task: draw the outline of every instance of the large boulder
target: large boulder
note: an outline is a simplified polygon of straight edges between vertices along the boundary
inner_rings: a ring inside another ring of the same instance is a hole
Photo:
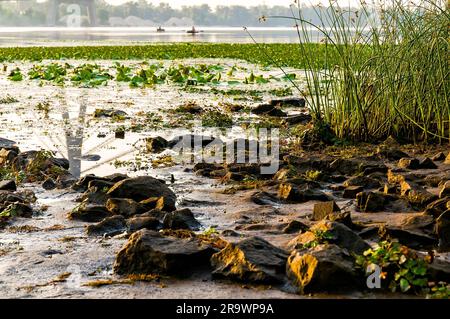
[[[285,266],[288,255],[285,251],[272,245],[263,239],[258,237],[251,237],[236,243],[228,243],[226,247],[219,252],[213,255],[211,259],[211,263],[214,268],[213,275],[228,278],[234,280],[246,282],[265,283],[273,283],[282,282],[285,274]]]
[[[301,252],[294,250],[289,257],[286,268],[286,272],[288,277],[297,289],[299,293],[339,291],[349,289],[353,289],[361,285],[362,281],[354,266],[354,261],[348,252],[333,244],[328,244],[324,245],[320,245],[310,250]]]
[[[164,197],[164,205],[163,210],[168,211],[172,211],[176,209],[176,195],[170,190],[166,184],[159,180],[149,176],[140,176],[142,177],[128,178],[118,182],[109,190],[107,194],[112,197],[119,198],[126,198],[135,200],[137,202],[153,197]]]
[[[197,238],[189,238],[183,239],[172,237],[165,237],[161,234],[155,231],[149,230],[141,230],[132,234],[127,242],[117,255],[114,265],[114,271],[118,274],[161,274],[182,276],[187,274],[197,267],[207,266],[212,255],[215,251],[211,246],[203,244]]]
[[[288,243],[289,249],[295,249],[300,250],[310,246],[325,243],[330,243],[338,245],[340,247],[357,254],[361,254],[366,250],[370,248],[370,245],[361,238],[358,234],[342,223],[334,221],[324,220],[312,226],[309,231],[300,234]]]

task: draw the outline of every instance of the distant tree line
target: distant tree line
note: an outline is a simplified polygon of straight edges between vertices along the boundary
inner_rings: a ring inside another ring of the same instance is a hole
[[[260,17],[265,16],[292,16],[291,8],[283,6],[276,6],[270,7],[262,5],[250,7],[238,6],[219,6],[213,9],[208,5],[185,6],[180,9],[176,9],[165,3],[155,5],[144,0],[135,1],[116,6],[111,5],[102,0],[97,0],[97,17],[100,24],[105,26],[109,25],[109,18],[114,17],[127,18],[125,17],[132,16],[162,24],[171,18],[181,18],[186,17],[192,19],[196,25],[205,26],[228,26],[232,27],[253,26],[265,26],[269,27],[278,26],[291,26],[295,24],[292,20],[284,19],[269,19],[265,21],[260,21]],[[0,2],[0,25],[7,26],[41,26],[46,25],[46,18],[48,10],[48,3],[37,3],[36,0],[29,0],[18,5],[13,2]],[[318,14],[316,10],[325,10],[323,9],[309,7],[302,9],[302,15],[313,22],[318,22]],[[69,3],[60,5],[60,17],[65,15],[66,9]],[[81,14],[87,14],[83,10]]]

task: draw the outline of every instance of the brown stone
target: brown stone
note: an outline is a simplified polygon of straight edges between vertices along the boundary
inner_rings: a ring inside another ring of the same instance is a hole
[[[398,167],[401,168],[412,169],[416,169],[420,168],[420,163],[418,159],[412,158],[401,158],[398,163]]]
[[[164,274],[169,275],[184,276],[190,273],[194,270],[199,267],[208,265],[210,257],[215,251],[213,248],[200,242],[197,238],[188,238],[182,239],[174,237],[166,237],[158,232],[150,230],[141,230],[132,234],[127,242],[117,255],[114,265],[114,271],[118,274]]]
[[[350,290],[359,286],[363,282],[354,266],[354,261],[348,252],[335,245],[329,244],[318,246],[305,252],[301,252],[294,250],[289,257],[286,268],[286,272],[288,277],[297,289],[300,294],[312,292],[322,292]]]
[[[340,212],[340,208],[338,206],[335,201],[329,201],[327,202],[323,202],[314,204],[312,219],[312,220],[317,221],[321,220],[328,216],[329,215],[333,214],[338,213]]]
[[[230,243],[223,249],[219,252],[213,255],[211,259],[211,263],[214,268],[213,275],[228,278],[234,280],[246,282],[267,283],[277,283],[282,282],[284,276],[286,261],[288,256],[285,251],[272,245],[263,239],[256,237],[251,237],[236,243]]]
[[[343,198],[351,199],[355,199],[357,194],[363,191],[365,189],[361,186],[349,186],[345,188],[343,194]]]

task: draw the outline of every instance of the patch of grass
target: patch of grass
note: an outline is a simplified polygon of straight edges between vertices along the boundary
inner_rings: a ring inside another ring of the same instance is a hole
[[[210,111],[206,113],[202,116],[202,126],[207,127],[232,127],[233,123],[233,121],[232,116],[229,115],[219,111]]]
[[[411,6],[401,1],[392,0],[383,2],[375,6],[363,3],[361,7],[354,10],[340,7],[338,2],[330,2],[329,7],[318,11],[315,24],[303,16],[300,2],[297,2],[298,8],[291,17],[277,17],[291,20],[298,26],[299,40],[297,50],[301,55],[297,64],[303,65],[306,70],[307,89],[311,94],[308,103],[316,123],[329,125],[338,138],[359,141],[375,141],[382,140],[391,135],[415,142],[419,140],[445,142],[450,140],[450,115],[448,41],[448,29],[449,13],[446,1],[422,0]],[[311,44],[311,28],[316,30],[323,39],[324,45],[318,53]]]
[[[7,104],[19,102],[19,100],[15,99],[17,98],[11,96],[7,94],[5,97],[1,98],[0,99],[0,104]]]

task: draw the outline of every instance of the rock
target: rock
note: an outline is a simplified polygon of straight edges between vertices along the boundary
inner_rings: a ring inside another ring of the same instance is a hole
[[[347,186],[349,187],[345,187],[343,194],[343,198],[351,199],[355,199],[357,194],[363,191],[364,188],[361,186]]]
[[[446,182],[445,183],[439,193],[439,198],[441,198],[441,199],[445,197],[450,196],[450,180]],[[1,190],[1,185],[0,188]]]
[[[251,113],[258,115],[265,115],[277,117],[286,117],[287,115],[286,113],[279,108],[270,104],[260,104],[253,109],[252,108]]]
[[[86,222],[99,222],[105,218],[111,216],[111,214],[105,206],[90,204],[85,202],[77,206],[66,216],[70,219],[79,220]]]
[[[414,249],[431,249],[437,245],[437,239],[429,235],[414,230],[404,229],[396,227],[382,227],[379,231],[380,237],[385,238],[387,237],[392,238],[396,238],[402,244],[406,246],[410,247]]]
[[[4,148],[0,148],[0,167],[3,167],[11,165],[11,164],[17,156],[19,154],[13,150],[9,150]]]
[[[132,233],[142,229],[157,230],[159,230],[162,226],[160,222],[157,218],[148,216],[145,216],[141,217],[134,217],[127,220],[128,231]]]
[[[441,162],[439,161],[444,161],[446,158],[445,154],[442,152],[440,152],[436,154],[431,158],[432,161]]]
[[[107,180],[103,178],[96,176],[92,174],[88,174],[80,178],[72,187],[75,191],[86,191],[88,188],[89,182],[93,181],[94,180]]]
[[[105,193],[102,189],[98,189],[97,187],[93,187],[89,189],[79,197],[75,200],[78,202],[84,202],[92,204],[101,205],[105,205],[110,196]]]
[[[438,198],[438,196],[432,194],[419,185],[409,181],[401,181],[400,184],[400,194],[405,197],[406,197],[407,201],[413,205],[421,207],[425,206]]]
[[[14,180],[0,180],[0,190],[12,191],[16,191],[17,189],[17,188],[16,184]]]
[[[301,252],[294,250],[289,257],[286,266],[286,272],[288,277],[301,294],[313,292],[319,292],[340,291],[355,288],[361,286],[361,282],[363,282],[354,266],[354,260],[347,252],[336,245],[330,244],[320,245],[306,252]]]
[[[115,138],[118,139],[125,139],[125,131],[122,129],[118,129],[120,130],[117,130],[113,133],[115,133]]]
[[[26,203],[30,201],[25,198],[25,197],[19,194],[15,193],[14,193],[11,191],[4,190],[0,190],[0,204],[4,204],[6,202],[13,202]]]
[[[269,101],[269,104],[273,106],[287,106],[303,108],[306,104],[306,100],[303,98],[289,97],[287,98],[273,99]]]
[[[139,204],[143,206],[144,209],[148,211],[151,210],[155,209],[159,210],[163,210],[164,206],[164,197],[151,197],[147,199],[139,202]]]
[[[340,208],[338,206],[335,201],[330,201],[326,202],[323,202],[314,204],[312,219],[312,220],[317,221],[321,220],[328,216],[329,215],[335,214],[340,212]]]
[[[1,204],[0,205],[0,215],[4,216],[15,217],[31,218],[33,213],[33,210],[31,206],[25,203],[17,202],[12,202],[6,201]]]
[[[282,232],[288,234],[297,233],[301,231],[305,231],[309,229],[309,227],[300,221],[294,220],[290,222],[282,229]]]
[[[138,203],[131,199],[121,198],[109,198],[106,202],[106,209],[114,215],[121,215],[125,217],[133,216],[134,215],[143,213],[148,210],[146,210],[143,205]]]
[[[439,240],[438,246],[440,251],[450,251],[450,210],[447,210],[439,216],[436,220],[435,230]]]
[[[69,173],[59,174],[55,181],[57,188],[61,189],[65,189],[69,187],[71,187],[75,184],[77,180],[74,176]]]
[[[88,183],[88,188],[95,187],[96,187],[106,193],[115,183],[109,181],[103,180],[94,179]]]
[[[430,281],[439,282],[446,282],[446,283],[450,282],[450,261],[434,258],[433,262],[429,264],[428,265],[428,269],[427,274],[428,272]]]
[[[86,154],[88,155],[83,155],[80,157],[78,158],[82,161],[92,162],[99,161],[101,158],[101,156],[97,154]]]
[[[241,181],[245,179],[245,175],[241,174],[242,173],[231,172],[227,172],[221,179],[222,183],[226,183],[232,181]]]
[[[342,248],[346,249],[350,252],[361,254],[370,247],[358,234],[342,223],[325,220],[323,220],[312,226],[309,231],[301,234],[294,238],[288,245],[289,248],[300,250],[312,242],[317,242],[317,244],[321,244],[320,240],[323,240],[329,243],[335,244]],[[325,238],[321,239],[320,236],[324,234],[328,235]]]
[[[444,162],[444,164],[450,164],[450,154],[449,152]]]
[[[169,229],[177,230],[178,229],[187,229],[191,230],[196,231],[200,229],[201,225],[195,218],[193,214],[189,208],[183,209],[167,213],[163,220],[163,227]]]
[[[51,178],[47,178],[41,185],[43,188],[43,189],[47,190],[51,190],[55,189],[57,185],[56,185],[55,181]]]
[[[384,186],[383,193],[388,195],[389,194],[395,194],[400,193],[400,188],[396,186],[398,185],[392,184],[385,184]]]
[[[9,148],[15,146],[17,143],[14,141],[4,138],[1,138],[0,136],[0,148]]]
[[[105,117],[126,117],[129,115],[125,112],[120,110],[108,109],[96,109],[94,113],[94,117],[96,118]]]
[[[56,158],[52,157],[49,159],[51,164],[62,168],[66,170],[68,170],[70,168],[70,164],[69,160],[68,160],[64,158]]]
[[[384,209],[385,203],[385,198],[382,193],[374,192],[361,192],[356,195],[356,205],[359,210],[363,212],[376,212],[381,211]]]
[[[168,146],[168,141],[165,139],[159,136],[155,137],[151,137],[146,139],[146,146],[147,152],[152,153],[159,153],[166,149]]]
[[[264,191],[258,191],[250,195],[250,197],[251,201],[258,205],[272,205],[278,203],[278,201],[277,197],[271,194]]]
[[[398,167],[400,168],[413,169],[419,169],[420,167],[420,163],[418,159],[412,158],[401,158],[398,163]]]
[[[421,161],[420,160],[419,167],[421,169],[437,169],[438,167],[431,159],[427,157]]]
[[[164,205],[163,210],[167,211],[171,211],[175,210],[176,197],[172,190],[171,190],[163,183],[159,180],[148,176],[140,176],[142,177],[128,178],[118,182],[106,193],[111,197],[132,199],[138,202],[153,197],[164,197]]]
[[[90,236],[114,236],[118,234],[123,233],[127,229],[125,220],[123,216],[118,215],[116,216],[107,217],[97,224],[89,225],[86,228],[86,233]]]
[[[445,210],[449,209],[450,197],[446,197],[444,198],[438,199],[428,204],[426,208],[425,209],[424,214],[427,215],[433,216],[435,218],[439,217]]]
[[[168,147],[172,149],[174,148],[177,149],[183,148],[186,149],[193,149],[196,143],[202,144],[201,145],[203,149],[213,142],[216,144],[217,143],[222,143],[221,140],[216,138],[212,136],[206,136],[200,135],[189,134],[185,135],[177,136],[168,141]]]
[[[263,283],[268,284],[282,282],[284,277],[286,261],[288,256],[285,251],[272,245],[263,239],[258,237],[251,237],[236,243],[228,243],[226,247],[211,257],[211,263],[214,268],[213,275],[244,282]]]
[[[330,163],[328,168],[330,172],[337,172],[344,175],[352,175],[356,173],[360,170],[358,163],[357,163],[353,160],[341,158],[338,158]]]
[[[415,215],[417,216],[412,216],[408,217],[402,222],[401,227],[403,229],[410,230],[418,232],[432,233],[434,229],[434,220],[433,216],[425,215]]]
[[[177,275],[181,276],[190,273],[192,270],[202,266],[207,266],[211,257],[215,250],[208,245],[203,244],[196,238],[191,238],[181,239],[173,237],[165,237],[156,231],[148,230],[141,230],[132,234],[126,244],[119,252],[116,257],[114,265],[114,271],[118,274],[152,274]]]
[[[329,215],[324,219],[331,221],[341,223],[351,229],[351,230],[360,231],[364,228],[363,226],[353,223],[352,219],[351,218],[351,214],[349,211],[346,211],[335,214]]]
[[[114,173],[110,175],[108,175],[103,177],[104,180],[114,183],[116,183],[122,180],[129,178],[126,174],[120,173]]]
[[[311,187],[307,185],[303,185],[299,187],[296,185],[289,183],[284,183],[279,186],[278,197],[289,202],[295,202],[299,203],[306,202],[311,200],[324,201],[329,201],[330,197],[321,191]]]
[[[394,161],[399,160],[402,158],[406,158],[409,156],[406,153],[397,149],[391,149],[393,148],[389,149],[380,149],[377,151],[377,155],[382,158],[389,159],[387,160]]]
[[[354,186],[359,186],[367,188],[379,188],[381,185],[379,181],[375,179],[365,176],[354,176],[345,181],[343,184],[345,187]]]
[[[300,114],[288,116],[283,120],[283,122],[289,125],[296,125],[300,124],[304,125],[311,122],[312,121],[312,117],[311,115],[306,113],[301,113],[303,114]]]

